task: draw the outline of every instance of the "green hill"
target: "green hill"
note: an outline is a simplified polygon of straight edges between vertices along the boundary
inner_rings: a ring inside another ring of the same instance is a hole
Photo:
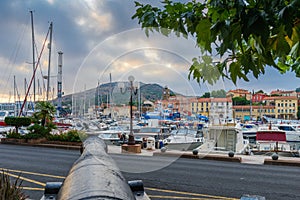
[[[91,106],[96,105],[106,104],[107,102],[111,102],[116,105],[120,105],[123,104],[128,105],[130,100],[130,90],[128,89],[122,92],[118,86],[118,82],[114,82],[110,83],[100,84],[98,87],[74,94],[64,95],[62,101],[62,105],[66,107],[72,107],[72,101],[78,108],[84,104],[86,105],[86,109]],[[137,94],[133,95],[133,102],[138,102],[138,95],[140,95],[141,102],[148,100],[154,102],[158,100],[162,99],[164,87],[158,84],[150,84],[140,83],[140,89]],[[171,96],[176,94],[172,91],[170,91]],[[56,104],[58,100],[54,99],[54,104]],[[128,83],[125,83],[127,88],[129,87]]]

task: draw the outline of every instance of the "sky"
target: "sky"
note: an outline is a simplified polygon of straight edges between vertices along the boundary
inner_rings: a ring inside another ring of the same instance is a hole
[[[267,92],[278,89],[285,90],[293,90],[300,86],[300,80],[292,73],[287,73],[283,75],[268,66],[265,74],[256,79],[250,76],[250,82],[238,81],[235,86],[230,80],[220,81],[213,86],[201,83],[188,79],[188,71],[192,58],[200,56],[200,52],[196,45],[193,36],[188,39],[173,36],[167,37],[152,32],[148,38],[136,19],[131,19],[135,12],[134,1],[130,0],[39,0],[0,0],[0,23],[1,27],[0,42],[0,102],[11,102],[24,99],[25,89],[29,84],[33,74],[31,20],[29,11],[33,11],[33,15],[35,42],[35,54],[36,60],[41,55],[39,64],[36,73],[36,100],[45,100],[45,91],[47,83],[44,78],[48,73],[49,50],[46,46],[42,52],[43,44],[51,21],[53,25],[52,42],[50,69],[50,82],[51,92],[50,97],[56,97],[57,80],[58,52],[63,51],[62,84],[64,94],[69,94],[96,87],[97,84],[108,83],[111,77],[111,81],[128,81],[128,76],[133,75],[136,81],[147,83],[157,83],[183,95],[201,95],[205,92],[222,89],[227,90],[241,88],[255,91],[260,90]],[[33,88],[29,92],[29,99],[33,101]],[[140,0],[143,4],[150,1]],[[151,1],[155,3],[159,6],[159,1]],[[14,79],[17,84],[14,91]],[[50,43],[48,36],[46,44]]]

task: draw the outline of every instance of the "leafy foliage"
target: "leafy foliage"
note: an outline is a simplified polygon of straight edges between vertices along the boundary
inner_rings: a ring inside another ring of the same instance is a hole
[[[54,117],[54,113],[55,115],[56,110],[53,104],[50,103],[52,102],[42,101],[37,103],[35,109],[36,107],[37,112],[34,113],[34,118],[41,121],[41,125],[44,126],[48,123],[52,122],[52,121]]]
[[[205,92],[201,97],[202,98],[210,98],[210,93],[209,92]]]
[[[74,130],[70,130],[70,131],[56,135],[49,135],[47,138],[48,140],[53,141],[63,141],[76,142],[80,142],[86,139],[87,137],[86,133],[80,131]]]
[[[29,126],[31,122],[31,119],[28,117],[17,117],[9,116],[5,118],[5,122],[7,125],[16,126]]]
[[[31,118],[25,117],[17,117],[9,116],[5,118],[5,122],[6,124],[11,126],[15,126],[16,134],[18,134],[18,128],[22,126],[29,126],[31,123]]]
[[[247,97],[233,97],[232,100],[233,101],[233,105],[250,105],[250,101],[245,98]]]
[[[8,138],[12,138],[21,139],[22,138],[21,134],[20,134],[16,132],[12,131],[12,132],[7,133],[6,137]]]
[[[18,177],[14,182],[11,182],[8,172],[2,170],[2,171],[0,174],[0,199],[3,200],[23,200],[27,199],[27,196],[23,193],[21,185],[22,183]]]
[[[222,89],[223,90],[212,91],[211,93],[211,97],[220,98],[225,98],[226,96],[226,91]]]
[[[28,126],[28,130],[31,132],[23,136],[28,139],[33,139],[46,137],[51,134],[50,133],[55,127],[56,126],[52,123],[48,123],[47,126],[43,126],[39,124],[35,124],[29,127]]]
[[[220,0],[200,1],[195,1],[184,3],[165,0],[162,2],[163,8],[154,7],[149,4],[144,5],[135,1],[136,12],[132,17],[133,19],[137,18],[138,22],[145,31],[148,37],[150,32],[156,31],[168,37],[173,32],[179,37],[181,36],[187,38],[190,36],[197,38],[197,44],[203,54],[201,57],[193,59],[189,77],[199,81],[207,82],[211,84],[216,82],[220,77],[231,79],[235,84],[239,78],[248,81],[247,74],[252,73],[254,77],[258,78],[260,74],[264,74],[266,66],[270,66],[276,69],[281,73],[292,71],[300,78],[300,0],[263,0],[259,1],[253,0],[243,1],[239,0],[233,1]],[[216,52],[219,62],[216,63],[208,57],[213,57]]]

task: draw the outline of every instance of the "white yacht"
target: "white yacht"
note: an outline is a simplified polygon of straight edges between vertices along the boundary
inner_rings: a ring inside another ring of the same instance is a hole
[[[243,136],[244,139],[248,139],[249,141],[249,143],[255,143],[256,141],[256,135],[258,128],[259,127],[255,124],[243,124],[241,129]]]
[[[296,124],[275,124],[274,126],[278,128],[280,130],[284,131],[286,135],[286,141],[291,145],[292,149],[297,150],[299,150],[300,148],[300,131],[298,127],[300,125]]]
[[[203,134],[201,131],[193,130],[185,128],[181,128],[183,129],[179,129],[174,133],[168,137],[163,141],[165,146],[169,149],[186,151],[187,150],[192,150],[198,147],[203,144]]]

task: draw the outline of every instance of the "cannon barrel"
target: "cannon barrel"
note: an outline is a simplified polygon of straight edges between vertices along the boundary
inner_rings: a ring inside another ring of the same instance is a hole
[[[112,158],[107,153],[107,147],[103,140],[95,136],[89,136],[83,144],[83,151],[81,156],[73,165],[61,186],[57,195],[57,199],[65,200],[92,199],[101,199],[105,200],[118,199],[128,200],[141,199],[142,193],[137,194],[141,197],[136,198],[135,191],[134,192],[123,176]],[[145,191],[139,191],[143,193]]]

